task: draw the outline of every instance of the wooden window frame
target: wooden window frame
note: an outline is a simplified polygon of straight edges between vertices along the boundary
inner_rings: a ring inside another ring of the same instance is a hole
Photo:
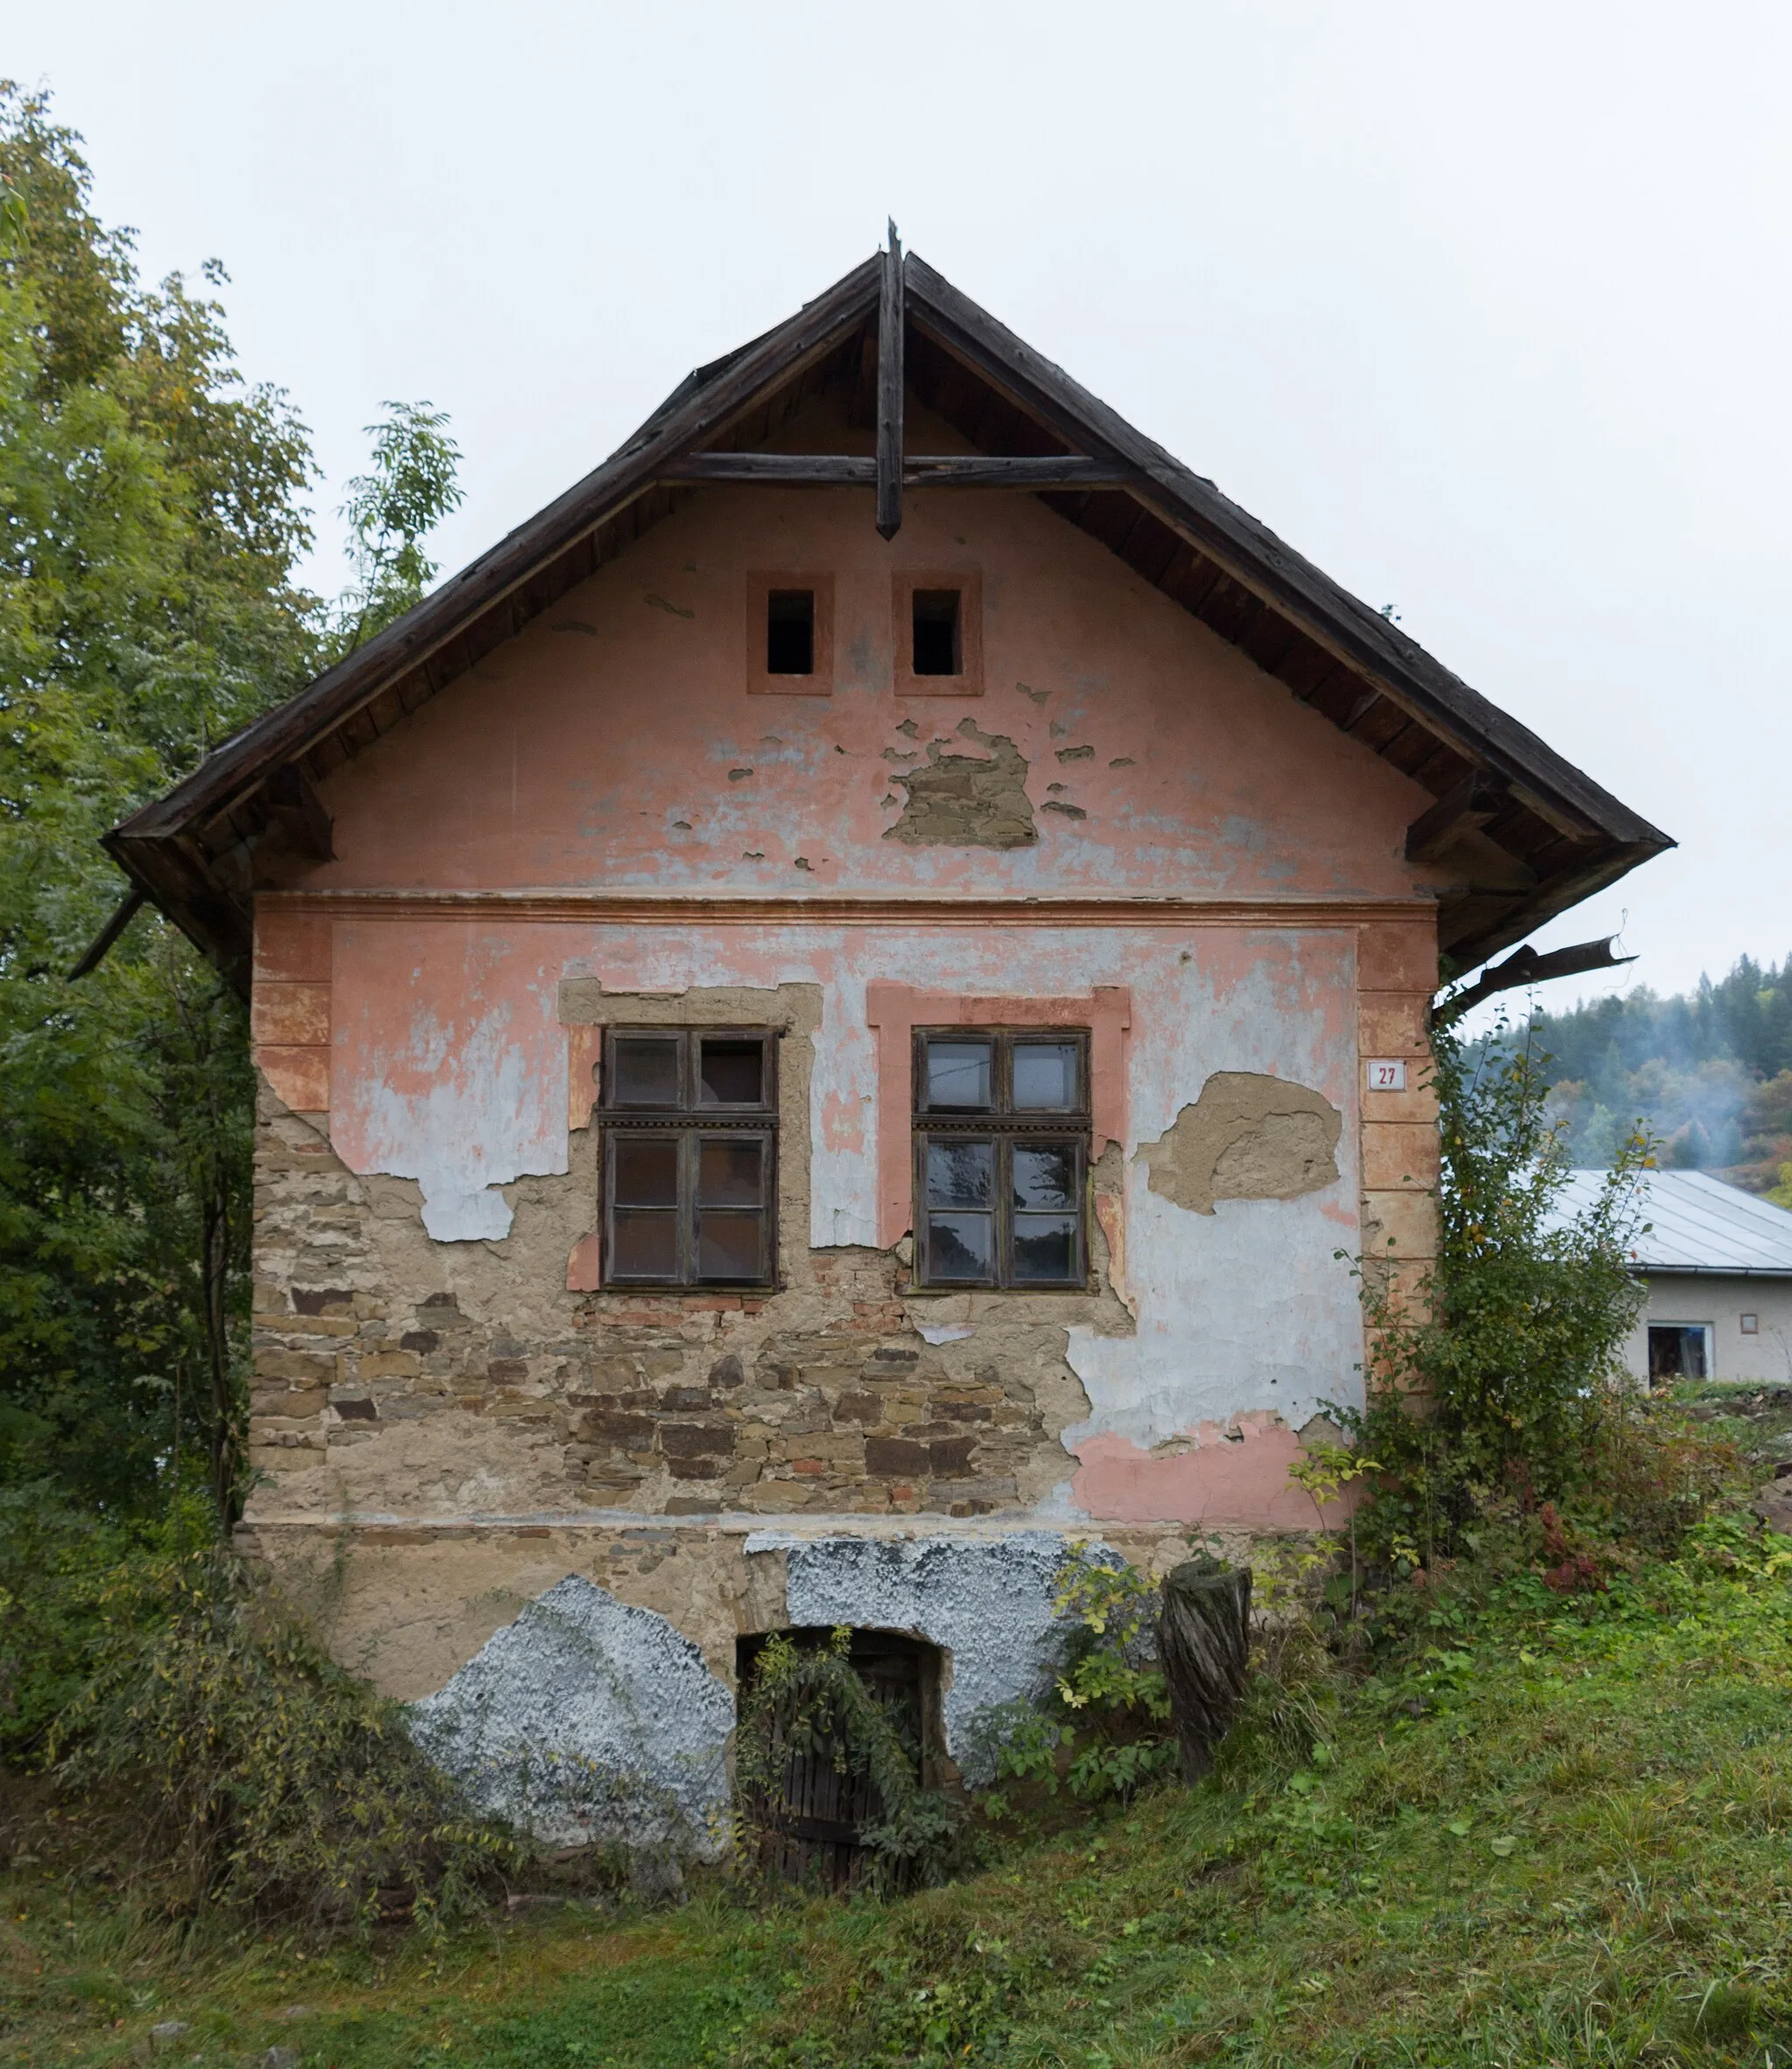
[[[831,696],[836,684],[834,574],[793,570],[782,572],[752,571],[746,576],[746,690],[750,695],[821,698]],[[814,593],[813,671],[808,676],[771,674],[766,667],[767,620],[770,594],[782,590],[808,590]]]
[[[984,691],[982,576],[979,569],[900,570],[892,576],[892,647],[894,686],[897,696],[922,698],[980,698]],[[915,591],[953,590],[959,593],[959,672],[954,676],[917,675],[914,670],[913,600]]]
[[[931,1291],[1087,1292],[1090,1282],[1088,1182],[1093,1126],[1090,1097],[1090,1030],[1086,1027],[1013,1027],[935,1024],[912,1029],[912,1174],[915,1285]],[[932,1269],[929,1208],[927,1195],[928,1149],[932,1141],[988,1138],[995,1142],[993,1271],[981,1279],[937,1277]],[[1013,1147],[1031,1142],[1072,1142],[1074,1149],[1074,1275],[1062,1280],[1022,1279],[1015,1273],[1012,1168]],[[990,1041],[995,1046],[991,1107],[979,1110],[932,1108],[927,1102],[926,1050],[931,1040]],[[1012,1058],[1015,1047],[1068,1041],[1076,1046],[1079,1100],[1074,1110],[1016,1110],[1012,1099]]]
[[[600,1215],[602,1242],[601,1284],[606,1288],[688,1291],[724,1289],[765,1290],[776,1285],[778,1250],[778,1032],[763,1027],[678,1027],[625,1025],[605,1028],[598,1107]],[[749,1140],[761,1145],[760,1196],[755,1210],[761,1216],[760,1273],[756,1278],[705,1276],[698,1270],[698,1162],[704,1142]],[[676,1274],[668,1276],[618,1273],[614,1266],[615,1156],[619,1142],[641,1139],[677,1142]],[[673,1105],[624,1105],[617,1099],[616,1043],[651,1038],[678,1048],[678,1099]],[[748,1104],[703,1103],[700,1076],[702,1043],[718,1040],[759,1042],[761,1049],[760,1100]]]

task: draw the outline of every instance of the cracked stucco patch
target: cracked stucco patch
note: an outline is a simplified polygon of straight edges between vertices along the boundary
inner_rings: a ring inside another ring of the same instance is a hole
[[[926,766],[891,776],[891,782],[906,792],[901,817],[882,837],[908,845],[1009,849],[1038,844],[1039,835],[1025,784],[1030,766],[1010,737],[983,733],[968,716],[957,726],[957,735],[988,751],[986,755],[946,753],[942,740],[928,743]]]
[[[1252,1072],[1216,1072],[1208,1078],[1195,1104],[1182,1107],[1173,1125],[1153,1144],[1140,1146],[1135,1159],[1148,1170],[1151,1190],[1189,1210],[1210,1216],[1220,1199],[1290,1199],[1329,1185],[1340,1177],[1335,1157],[1343,1117],[1320,1093],[1300,1084]]]

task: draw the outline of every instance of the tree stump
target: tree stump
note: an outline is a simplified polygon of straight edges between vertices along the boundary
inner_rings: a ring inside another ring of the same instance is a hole
[[[1162,1605],[1157,1624],[1159,1658],[1166,1677],[1185,1780],[1193,1784],[1210,1768],[1214,1752],[1233,1722],[1248,1682],[1249,1621],[1251,1575],[1249,1569],[1223,1570],[1215,1560],[1205,1555],[1177,1565],[1161,1582]]]

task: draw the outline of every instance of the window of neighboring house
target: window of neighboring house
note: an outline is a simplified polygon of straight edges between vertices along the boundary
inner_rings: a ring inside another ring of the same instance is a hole
[[[606,1034],[600,1093],[605,1284],[668,1286],[770,1284],[775,1273],[776,1041],[769,1029],[616,1029]]]
[[[815,671],[816,597],[812,588],[772,588],[766,593],[766,673],[770,676],[811,676]]]
[[[952,1028],[917,1030],[914,1048],[914,1225],[918,1284],[1026,1289],[1082,1286],[1087,1279],[1086,1181],[1090,1144],[1088,1031]]]
[[[1648,1375],[1652,1384],[1664,1384],[1677,1380],[1705,1380],[1714,1376],[1711,1354],[1711,1329],[1709,1324],[1650,1324],[1648,1329]]]
[[[1746,1335],[1755,1335],[1759,1333],[1759,1317],[1757,1313],[1745,1312],[1740,1315],[1740,1333]]]

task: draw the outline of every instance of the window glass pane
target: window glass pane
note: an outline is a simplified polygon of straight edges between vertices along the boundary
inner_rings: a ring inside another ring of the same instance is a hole
[[[992,1217],[987,1214],[961,1213],[932,1213],[928,1217],[928,1280],[986,1280],[992,1276]]]
[[[988,1041],[931,1040],[927,1043],[926,1100],[930,1108],[986,1109],[991,1105],[993,1045]]]
[[[763,1276],[761,1232],[762,1217],[756,1212],[705,1210],[699,1217],[696,1272],[704,1280],[759,1280]]]
[[[990,1142],[944,1140],[930,1140],[927,1151],[927,1196],[929,1206],[981,1208],[994,1204],[994,1145]]]
[[[1648,1331],[1648,1364],[1651,1380],[1703,1379],[1708,1378],[1705,1353],[1705,1331],[1702,1326],[1651,1325]]]
[[[1076,1219],[1074,1215],[1016,1212],[1013,1224],[1014,1278],[1017,1282],[1066,1282],[1076,1279]]]
[[[612,1217],[612,1275],[674,1279],[677,1275],[676,1215],[671,1212],[617,1209]]]
[[[676,1207],[678,1197],[678,1146],[675,1138],[639,1138],[618,1134],[613,1147],[614,1203],[620,1206],[651,1207]]]
[[[613,1044],[613,1084],[610,1092],[612,1104],[620,1105],[647,1105],[674,1109],[681,1104],[679,1081],[679,1044],[676,1037],[618,1036]]]
[[[1077,1107],[1077,1045],[1067,1042],[1017,1042],[1012,1049],[1014,1107],[1020,1111],[1071,1111]]]
[[[758,1040],[704,1038],[701,1042],[700,1096],[704,1105],[760,1105],[763,1101],[764,1047]]]
[[[1016,1208],[1074,1208],[1077,1203],[1075,1196],[1076,1166],[1074,1147],[1071,1144],[1016,1144],[1012,1156],[1013,1203]]]
[[[698,1201],[701,1206],[758,1206],[761,1201],[761,1175],[765,1145],[761,1141],[706,1138],[699,1143]]]

